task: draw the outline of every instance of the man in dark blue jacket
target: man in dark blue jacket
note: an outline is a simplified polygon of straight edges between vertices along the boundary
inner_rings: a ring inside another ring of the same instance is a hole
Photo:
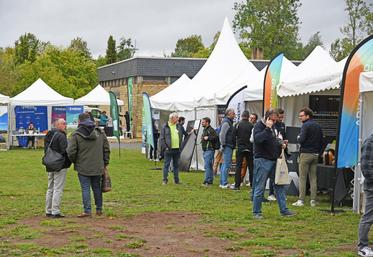
[[[278,119],[278,112],[275,110],[268,110],[265,115],[265,118],[257,123],[254,128],[254,182],[253,190],[254,194],[253,199],[253,212],[254,218],[261,219],[263,218],[261,209],[262,205],[265,187],[268,177],[275,177],[276,162],[281,153],[281,149],[286,147],[283,141],[278,139],[276,135],[274,125]],[[274,186],[281,215],[284,216],[293,216],[294,214],[290,211],[288,209],[286,205],[286,186],[282,185],[276,185]]]
[[[223,158],[223,164],[221,168],[220,181],[220,188],[225,189],[229,188],[228,181],[228,174],[230,167],[231,169],[232,154],[236,144],[235,139],[234,133],[233,120],[235,116],[235,112],[233,108],[228,108],[225,112],[225,116],[222,122],[221,129],[219,135],[220,142],[221,146],[219,151],[222,152]]]
[[[299,112],[299,118],[303,123],[300,134],[299,134],[297,139],[300,146],[299,171],[299,200],[292,205],[300,207],[304,205],[305,196],[306,192],[306,188],[307,176],[309,176],[310,182],[311,199],[310,203],[311,207],[316,207],[317,179],[317,166],[319,155],[320,153],[321,155],[323,134],[320,125],[316,123],[313,119],[313,112],[310,108],[306,107]]]

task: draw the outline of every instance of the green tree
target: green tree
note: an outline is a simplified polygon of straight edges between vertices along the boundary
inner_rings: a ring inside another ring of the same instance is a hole
[[[324,45],[321,38],[320,33],[321,32],[316,32],[316,33],[312,35],[309,39],[307,43],[303,48],[302,57],[301,59],[303,59],[305,58],[313,51],[316,46],[321,46],[323,47]]]
[[[78,37],[71,40],[71,42],[69,48],[70,49],[81,53],[84,57],[89,58],[91,58],[91,54],[89,48],[88,50],[87,42],[82,39],[83,38]]]
[[[25,61],[29,61],[31,62],[35,61],[37,56],[41,53],[42,47],[43,46],[42,42],[37,39],[35,35],[30,33],[27,33],[23,35],[15,42],[15,60],[16,64],[21,64],[25,62]]]
[[[117,61],[116,43],[116,42],[113,37],[114,36],[110,35],[107,43],[106,58],[107,64],[109,64],[113,63]]]
[[[4,49],[0,47],[0,93],[5,95],[12,96],[13,89],[15,85],[17,82],[18,75],[16,72],[15,57],[15,53],[14,48],[9,47]]]
[[[300,21],[297,13],[301,4],[299,0],[247,0],[243,3],[237,2],[234,5],[235,15],[233,23],[235,29],[239,30],[241,39],[251,48],[258,47],[263,49],[264,53],[264,57],[269,59],[275,56],[277,53],[282,52],[289,58],[293,59],[297,56],[299,36],[298,35]]]
[[[345,9],[348,15],[348,23],[340,29],[343,36],[343,39],[336,39],[331,45],[330,49],[330,53],[336,60],[340,60],[347,56],[357,44],[367,36],[373,33],[373,3],[368,4],[363,0],[346,0],[346,7]]]
[[[117,48],[117,60],[119,61],[129,59],[133,57],[136,51],[135,47],[132,43],[132,42],[131,38],[125,39],[127,38],[121,38],[121,40]]]
[[[105,56],[103,56],[99,55],[95,61],[96,65],[97,68],[103,66],[107,64],[107,61]]]
[[[17,67],[17,73],[19,77],[16,86],[13,91],[13,95],[19,93],[39,78],[41,78],[54,89],[65,96],[77,98],[89,92],[97,83],[96,65],[94,61],[88,58],[82,57],[81,53],[69,48],[65,49],[50,46],[33,62],[27,61]]]
[[[197,52],[192,55],[193,58],[208,58],[211,54],[215,47],[220,36],[220,31],[218,31],[214,36],[212,44],[208,47],[198,50],[198,52]]]
[[[202,37],[197,35],[193,35],[183,39],[179,39],[176,44],[176,47],[174,51],[171,55],[173,57],[191,57],[199,51],[204,49],[205,48],[202,42]]]

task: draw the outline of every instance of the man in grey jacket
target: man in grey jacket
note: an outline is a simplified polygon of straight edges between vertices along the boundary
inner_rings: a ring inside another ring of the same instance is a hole
[[[67,151],[68,156],[72,163],[74,163],[74,169],[77,171],[82,191],[82,195],[84,212],[77,216],[81,218],[86,217],[91,217],[91,204],[90,187],[93,189],[97,215],[102,215],[102,207],[103,203],[102,192],[100,184],[102,175],[109,164],[110,154],[110,147],[106,135],[100,128],[96,127],[94,122],[92,121],[87,113],[83,113],[79,115],[79,122],[78,129],[72,134]]]
[[[219,136],[221,147],[219,151],[223,153],[223,164],[221,168],[220,183],[219,187],[223,189],[227,189],[229,187],[228,182],[228,174],[230,167],[231,169],[232,154],[236,144],[235,137],[234,133],[233,120],[235,116],[235,112],[233,108],[228,108],[225,112],[225,118],[223,119]]]
[[[359,256],[373,256],[373,251],[368,245],[368,235],[370,228],[373,223],[373,133],[365,140],[362,146],[361,151],[361,171],[365,178],[364,183],[364,190],[366,202],[364,215],[362,216],[360,221],[359,228],[358,252]]]

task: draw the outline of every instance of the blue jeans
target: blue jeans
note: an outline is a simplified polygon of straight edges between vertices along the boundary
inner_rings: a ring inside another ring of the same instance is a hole
[[[171,161],[171,159],[173,163],[173,167],[174,181],[175,183],[179,183],[179,175],[178,164],[180,157],[180,153],[179,149],[172,149],[168,151],[165,151],[164,156],[163,178],[164,183],[165,182],[168,182],[168,173]]]
[[[228,174],[229,170],[231,167],[232,156],[233,150],[231,147],[227,146],[223,148],[223,163],[221,167],[220,184],[220,185],[224,186],[228,184]]]
[[[275,175],[276,161],[269,160],[262,158],[255,158],[254,161],[254,186],[253,209],[253,214],[262,214],[261,208],[267,179],[270,178],[274,179]],[[274,185],[275,192],[277,197],[277,200],[281,214],[285,214],[289,212],[288,208],[286,206],[286,186],[282,185]]]
[[[101,176],[85,176],[78,173],[78,175],[81,187],[84,211],[86,213],[91,213],[91,199],[90,188],[92,188],[96,207],[96,211],[102,211],[103,200],[101,188]]]
[[[203,152],[204,163],[205,175],[204,179],[204,183],[213,184],[213,172],[214,154],[215,150],[207,150]]]

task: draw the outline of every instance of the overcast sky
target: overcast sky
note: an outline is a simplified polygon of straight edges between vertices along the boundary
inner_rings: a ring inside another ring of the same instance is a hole
[[[53,45],[67,46],[72,39],[79,36],[88,42],[88,46],[93,56],[104,55],[109,35],[113,35],[118,42],[121,37],[131,38],[136,41],[136,46],[139,50],[137,56],[161,56],[170,54],[174,49],[178,39],[194,34],[201,35],[206,46],[210,45],[214,34],[221,29],[225,16],[232,23],[234,15],[233,5],[239,0],[104,0],[0,0],[0,47],[13,46],[20,35],[29,32],[35,34],[41,41],[50,41]],[[328,50],[331,41],[340,36],[339,28],[347,22],[347,16],[344,10],[345,6],[345,0],[301,0],[302,6],[299,11],[299,16],[301,21],[300,36],[304,43],[313,33],[320,31],[325,46]],[[373,0],[365,0],[371,3]]]

